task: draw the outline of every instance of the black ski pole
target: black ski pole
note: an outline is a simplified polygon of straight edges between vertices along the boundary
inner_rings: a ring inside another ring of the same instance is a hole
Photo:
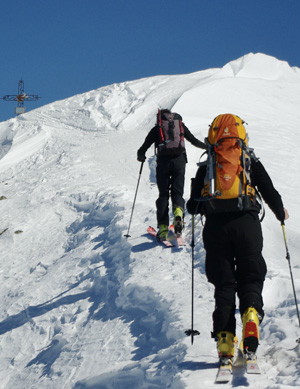
[[[130,219],[128,229],[127,234],[123,235],[127,238],[130,237],[129,232],[131,224],[133,213],[135,205],[138,189],[142,172],[143,167],[144,163],[143,161],[140,168],[139,175],[136,190],[133,203]]]
[[[298,307],[296,294],[293,276],[291,266],[289,250],[288,249],[286,236],[285,231],[284,222],[281,223],[282,227],[284,240],[286,251],[286,259],[288,260],[289,268],[291,279],[293,291],[295,302],[297,315],[298,319],[299,327],[300,329],[300,320],[299,311]],[[298,343],[300,343],[300,338],[299,338],[295,341]]]
[[[194,229],[195,231],[194,222],[194,215],[192,215],[192,240],[191,244],[192,250],[192,286],[191,295],[192,293],[191,300],[191,329],[185,331],[185,333],[187,336],[191,336],[191,344],[193,344],[194,338],[195,335],[199,335],[200,334],[199,331],[195,330],[194,329],[194,249],[195,245],[194,238]]]

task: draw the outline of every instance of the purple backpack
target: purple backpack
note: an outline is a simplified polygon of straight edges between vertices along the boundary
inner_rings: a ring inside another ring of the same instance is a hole
[[[159,141],[157,149],[159,156],[176,156],[182,154],[185,150],[184,135],[184,131],[181,116],[176,113],[167,113],[163,111],[159,110],[157,116],[157,123],[159,131]]]

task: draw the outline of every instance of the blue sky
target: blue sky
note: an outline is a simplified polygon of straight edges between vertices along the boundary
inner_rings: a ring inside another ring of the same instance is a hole
[[[17,94],[18,82],[22,77],[25,85],[25,93],[42,96],[37,102],[29,102],[25,104],[27,111],[43,105],[110,84],[163,74],[184,74],[210,68],[222,67],[228,62],[251,52],[261,52],[288,62],[292,66],[300,67],[300,52],[299,48],[300,28],[300,0],[105,0],[14,0],[2,2],[0,18],[0,46],[1,50],[0,73],[0,97],[9,94]],[[14,117],[14,109],[17,103],[0,100],[0,122]]]

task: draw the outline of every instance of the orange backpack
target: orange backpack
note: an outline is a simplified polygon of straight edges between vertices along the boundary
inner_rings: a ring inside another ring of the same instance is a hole
[[[251,156],[255,158],[253,149],[248,148],[247,134],[242,119],[235,115],[231,114],[223,114],[217,116],[211,123],[206,141],[208,148],[207,152],[208,156],[207,161],[198,165],[207,165],[206,175],[201,195],[201,200],[220,199],[231,199],[238,198],[238,208],[243,210],[245,202],[245,198],[253,200],[255,196],[255,190],[251,185],[250,175],[251,163]]]

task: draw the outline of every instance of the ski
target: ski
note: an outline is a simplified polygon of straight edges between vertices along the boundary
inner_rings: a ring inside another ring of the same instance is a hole
[[[255,353],[245,352],[244,353],[243,347],[243,343],[241,340],[238,351],[238,356],[235,364],[239,364],[238,360],[239,361],[241,361],[245,368],[247,374],[261,374],[261,372],[257,361],[257,357]]]
[[[148,233],[152,236],[156,238],[157,236],[157,232],[153,227],[149,226],[147,230]],[[159,240],[159,242],[163,244],[167,247],[173,247],[173,244],[167,240]]]
[[[245,358],[245,362],[247,375],[248,374],[260,374],[261,372],[259,366],[257,362],[257,358],[256,355],[247,356],[246,354]]]
[[[232,362],[230,358],[223,358],[220,360],[220,364],[215,381],[215,383],[227,383],[231,380],[233,367]],[[243,356],[245,368],[247,374],[262,374],[258,365],[256,356],[251,355],[253,356]],[[236,366],[235,364],[234,362],[234,366]]]
[[[220,365],[217,374],[215,382],[218,383],[228,383],[230,380],[232,376],[232,362],[230,358],[226,358],[226,357],[220,359]]]
[[[181,236],[177,237],[174,232],[171,231],[173,230],[169,230],[167,240],[158,240],[159,242],[163,244],[167,247],[176,247],[185,245],[185,243]],[[157,234],[157,231],[151,226],[149,226],[147,230],[148,233],[152,236],[156,238]]]

